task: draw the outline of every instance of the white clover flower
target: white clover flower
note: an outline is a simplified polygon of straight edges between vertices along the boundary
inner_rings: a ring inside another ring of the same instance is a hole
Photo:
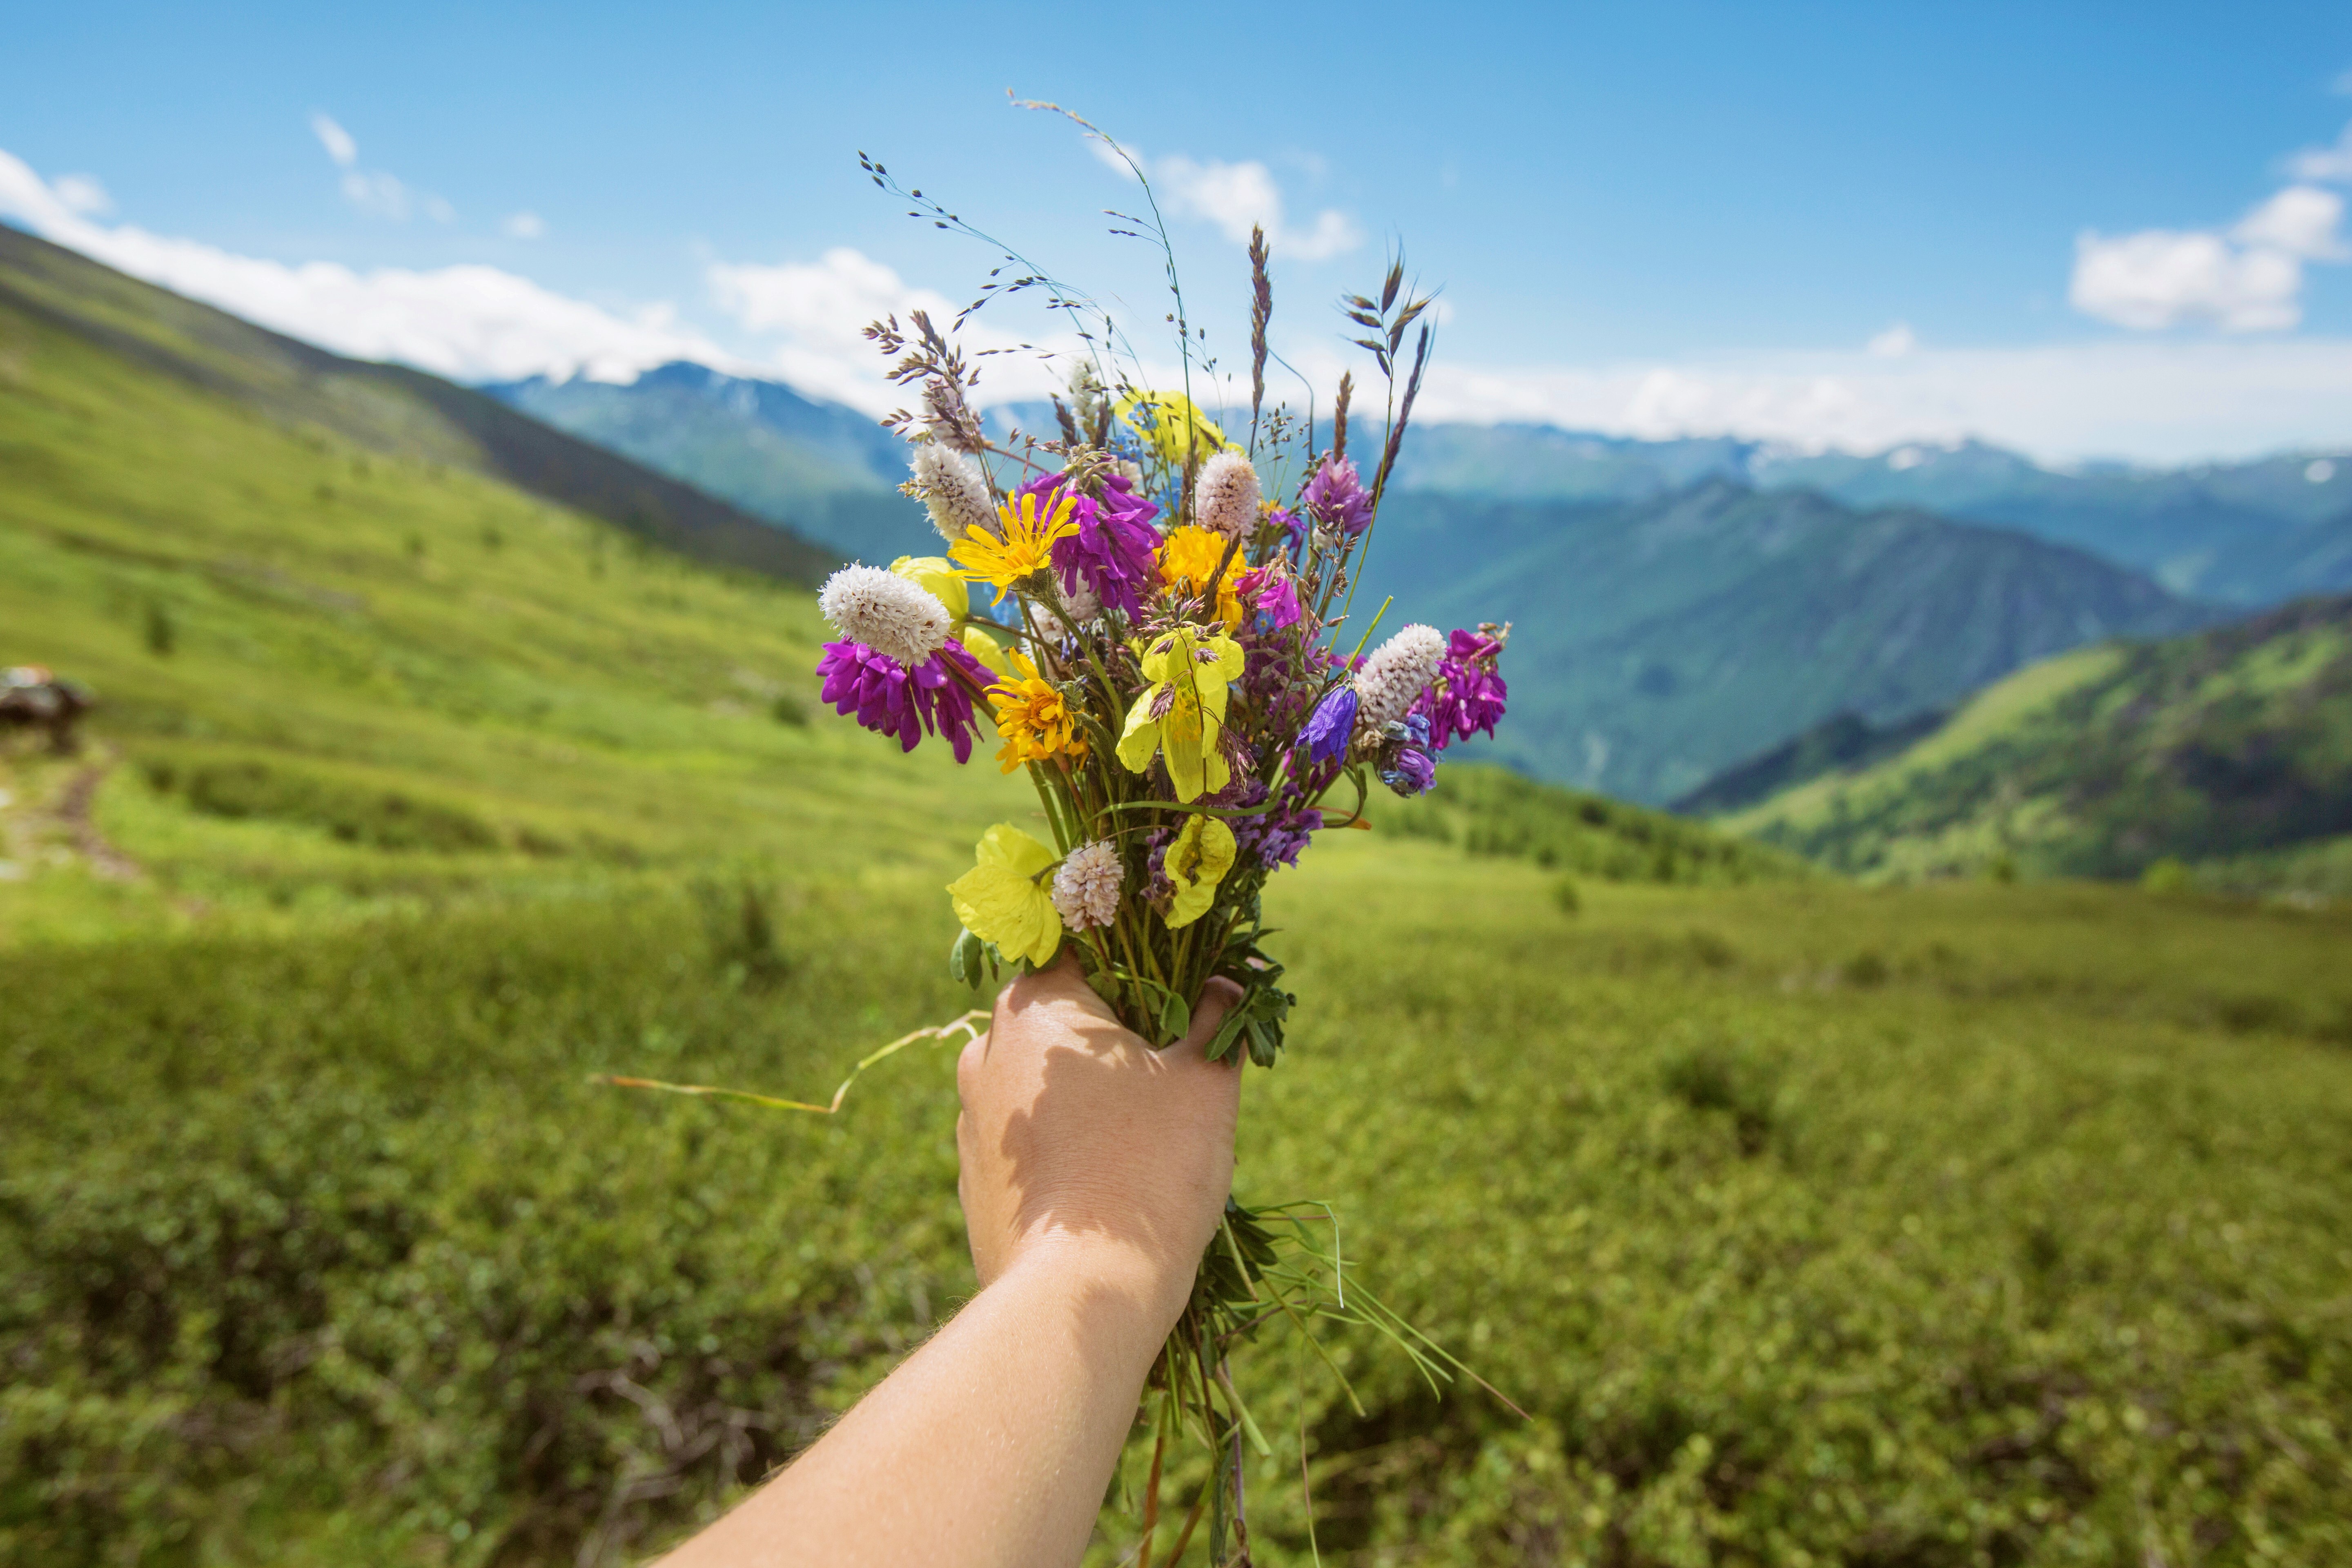
[[[990,534],[996,532],[995,513],[984,479],[969,460],[945,446],[935,442],[918,447],[913,461],[914,480],[937,531],[951,544],[965,540],[969,529],[974,526]]]
[[[1262,496],[1260,481],[1247,458],[1240,452],[1225,451],[1210,458],[1201,469],[1196,481],[1195,511],[1201,525],[1229,537],[1253,531],[1257,524]]]
[[[1072,852],[1055,874],[1051,893],[1052,900],[1066,926],[1074,931],[1110,925],[1116,916],[1123,884],[1123,868],[1113,844],[1106,839],[1087,843]]]
[[[1444,635],[1428,625],[1412,624],[1402,628],[1370,655],[1353,679],[1359,700],[1357,736],[1377,736],[1387,722],[1401,721],[1433,679],[1450,645]]]
[[[1075,588],[1063,595],[1065,608],[1072,620],[1082,624],[1101,618],[1103,608],[1099,596],[1081,575]]]
[[[934,595],[908,578],[880,568],[853,563],[831,574],[819,592],[822,614],[847,638],[866,645],[912,668],[931,658],[944,644],[951,624],[949,609]]]

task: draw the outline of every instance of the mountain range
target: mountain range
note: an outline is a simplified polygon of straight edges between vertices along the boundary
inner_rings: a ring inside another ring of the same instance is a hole
[[[2106,464],[2061,471],[1983,443],[1905,445],[1879,454],[1812,453],[1724,437],[1646,441],[1526,426],[1438,425],[1414,430],[1401,457],[1396,482],[1405,487],[1493,500],[1641,500],[1659,498],[1705,479],[1727,479],[1767,491],[1811,490],[1858,508],[1913,507],[1959,521],[2011,528],[2146,572],[2177,594],[2256,607],[2303,595],[2352,589],[2352,453],[2305,453],[2175,469],[2149,469]]]
[[[682,361],[659,367],[625,384],[541,378],[485,385],[482,392],[541,421],[695,485],[757,515],[817,540],[844,555],[885,563],[903,553],[935,553],[940,545],[920,505],[897,492],[908,475],[907,445],[869,416],[835,403],[814,400],[778,382],[736,376]]]
[[[2176,597],[2140,573],[2012,531],[1958,523],[1911,508],[1860,511],[1809,491],[1762,492],[1717,478],[1652,500],[1580,502],[1484,500],[1419,490],[1392,495],[1383,509],[1355,608],[1360,621],[1393,595],[1389,626],[1406,616],[1444,626],[1509,620],[1512,714],[1492,753],[1535,774],[1646,803],[1675,799],[1739,760],[1842,711],[1882,723],[1947,707],[1984,684],[2049,654],[2116,637],[2162,637],[2208,624],[2221,612]]]
[[[1744,757],[1843,710],[1877,723],[1916,719],[2035,658],[2105,637],[2166,635],[2206,623],[2221,613],[2166,589],[2131,563],[2024,527],[1968,524],[1868,491],[1866,464],[1849,472],[1736,441],[1631,442],[1524,427],[1436,426],[1413,435],[1370,560],[1362,620],[1393,590],[1400,618],[1512,619],[1518,626],[1511,664],[1519,707],[1496,757],[1538,775],[1654,804],[1674,798]],[[623,385],[538,380],[488,388],[504,401],[870,562],[940,549],[919,507],[898,494],[905,447],[866,416],[772,384],[677,363]],[[2292,500],[2325,527],[2331,484],[2216,484],[2277,510]],[[998,409],[996,418],[1050,429],[1049,407]],[[2063,477],[2010,459],[2016,489]],[[1885,472],[1945,475],[1950,463],[1925,458]]]

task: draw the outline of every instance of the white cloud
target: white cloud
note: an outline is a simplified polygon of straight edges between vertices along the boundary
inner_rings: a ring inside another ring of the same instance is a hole
[[[1897,321],[1870,338],[1864,351],[1874,358],[1900,359],[1913,353],[1919,346],[1916,334],[1907,322]]]
[[[310,126],[329,156],[339,167],[349,169],[355,166],[357,160],[356,142],[338,122],[321,111],[311,116]]]
[[[1909,443],[1952,443],[1973,436],[2055,462],[2113,457],[2163,464],[2249,456],[2297,447],[2338,447],[2352,426],[2352,340],[2126,340],[2049,347],[1955,350],[1922,347],[1897,360],[1863,352],[1755,355],[1589,366],[1469,366],[1440,360],[1433,365],[1415,418],[1478,422],[1528,421],[1647,438],[1727,435],[1820,449],[1880,452]],[[1326,388],[1338,380],[1339,358],[1291,356]]]
[[[456,221],[456,210],[446,199],[429,193],[415,193],[390,173],[359,169],[356,142],[348,132],[331,117],[321,112],[311,115],[310,127],[332,163],[342,171],[340,184],[345,198],[360,210],[394,221],[406,221],[414,210],[421,210],[428,216],[444,224]]]
[[[520,211],[509,216],[502,223],[503,232],[512,238],[533,240],[542,237],[546,232],[546,223],[538,214],[529,211]]]
[[[237,255],[192,240],[156,236],[131,226],[108,226],[89,221],[22,162],[0,151],[0,216],[106,264],[274,329],[354,357],[398,361],[457,379],[478,380],[583,374],[598,380],[625,381],[646,368],[682,358],[741,372],[752,367],[674,321],[666,306],[650,307],[630,319],[542,288],[527,279],[488,266],[466,265],[425,271],[383,268],[362,273],[331,263],[289,264]]]
[[[2088,231],[2078,237],[2076,258],[2069,290],[2070,303],[2086,314],[2129,328],[2152,331],[2200,321],[2234,331],[2284,330],[2299,322],[2302,262],[2293,254],[2263,247],[2239,247],[2221,234],[2206,231],[2151,230],[2111,238]]]
[[[943,331],[961,306],[940,292],[908,284],[894,269],[850,247],[828,249],[814,263],[713,264],[706,273],[716,303],[747,331],[774,340],[767,353],[774,372],[803,390],[878,414],[906,405],[913,395],[886,380],[887,363],[860,334],[870,321],[896,313],[903,324],[913,310],[926,310]],[[982,361],[984,391],[992,401],[1040,396],[1058,386],[1060,376],[1029,353],[993,353]],[[986,321],[974,321],[961,333],[971,350],[1017,350],[1016,341],[991,331]],[[1063,340],[1038,338],[1041,346],[1072,346]]]
[[[2133,329],[2155,330],[2203,321],[2231,331],[2284,330],[2299,322],[2305,262],[2337,262],[2351,257],[2338,230],[2346,209],[2342,196],[2312,184],[2296,184],[2277,192],[2228,232],[2154,230],[2111,237],[2087,232],[2079,237],[2069,300],[2086,314]]]
[[[346,199],[363,211],[397,221],[404,221],[410,215],[410,199],[405,187],[398,179],[389,174],[347,170],[341,177],[341,185]]]
[[[2346,210],[2343,197],[2311,185],[2294,185],[2279,192],[2242,220],[2232,232],[2232,238],[2246,247],[2274,249],[2306,260],[2341,261],[2348,253],[2337,229]]]
[[[75,213],[86,216],[103,216],[113,209],[112,199],[100,182],[92,175],[76,174],[60,176],[54,184],[53,188],[58,199]]]
[[[1337,209],[1324,209],[1306,229],[1286,227],[1282,195],[1268,166],[1261,162],[1198,161],[1179,153],[1150,161],[1132,146],[1126,149],[1146,171],[1170,211],[1212,223],[1231,243],[1247,244],[1253,226],[1263,226],[1276,254],[1310,261],[1327,259],[1361,246],[1364,236],[1351,216]],[[1133,175],[1126,163],[1104,142],[1097,142],[1096,150],[1105,163],[1122,174]]]
[[[2352,124],[2347,124],[2331,147],[2302,149],[2290,161],[2289,167],[2294,177],[2301,180],[2339,182],[2352,181]],[[2352,90],[2344,84],[2352,81],[2352,71],[2338,81],[2338,90]]]

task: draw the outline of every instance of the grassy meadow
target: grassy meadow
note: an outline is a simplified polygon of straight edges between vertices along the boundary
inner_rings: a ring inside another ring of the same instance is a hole
[[[0,1550],[10,1564],[614,1564],[651,1556],[805,1444],[973,1289],[953,1194],[953,1083],[944,1052],[909,1052],[866,1079],[835,1121],[619,1091],[590,1082],[610,1070],[822,1096],[862,1048],[971,1005],[945,975],[948,879],[982,824],[1033,810],[1017,782],[895,750],[817,708],[808,671],[823,632],[806,592],[648,552],[619,531],[471,474],[274,423],[0,304],[0,663],[47,662],[102,699],[81,755],[0,748]],[[1324,840],[1268,897],[1299,998],[1286,1060],[1247,1084],[1239,1195],[1331,1203],[1350,1271],[1519,1403],[1422,1384],[1378,1342],[1331,1338],[1356,1401],[1271,1332],[1243,1357],[1242,1384],[1275,1451],[1249,1474],[1258,1563],[1897,1565],[2324,1563],[2352,1559],[2352,933],[2347,912],[2074,882],[1857,887],[1687,823],[1448,764],[1435,799]],[[1098,1562],[1130,1549],[1139,1448],[1105,1517]]]

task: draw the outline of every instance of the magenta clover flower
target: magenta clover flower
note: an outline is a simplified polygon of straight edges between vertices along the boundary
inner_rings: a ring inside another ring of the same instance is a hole
[[[1082,582],[1103,605],[1134,620],[1141,616],[1141,598],[1155,580],[1154,556],[1160,539],[1150,521],[1159,510],[1156,504],[1137,493],[1124,475],[1105,475],[1101,500],[1081,494],[1075,496],[1071,516],[1079,531],[1054,543],[1053,561],[1066,594],[1075,594]],[[1042,508],[1065,482],[1062,473],[1043,475],[1022,485],[1016,494],[1037,494]]]
[[[1433,682],[1414,705],[1412,712],[1428,718],[1433,745],[1437,751],[1482,731],[1491,737],[1505,712],[1507,688],[1496,667],[1505,644],[1500,637],[1458,629],[1451,633],[1448,650]]]
[[[1288,576],[1259,566],[1243,574],[1234,584],[1236,593],[1256,614],[1255,629],[1263,634],[1283,629],[1297,624],[1303,614],[1295,584]]]
[[[973,683],[983,689],[995,678],[952,637],[934,654],[912,668],[860,642],[845,640],[825,644],[818,665],[822,698],[845,716],[854,714],[863,728],[899,739],[903,751],[911,752],[926,731],[948,738],[959,764],[969,761],[977,731],[970,691]]]

